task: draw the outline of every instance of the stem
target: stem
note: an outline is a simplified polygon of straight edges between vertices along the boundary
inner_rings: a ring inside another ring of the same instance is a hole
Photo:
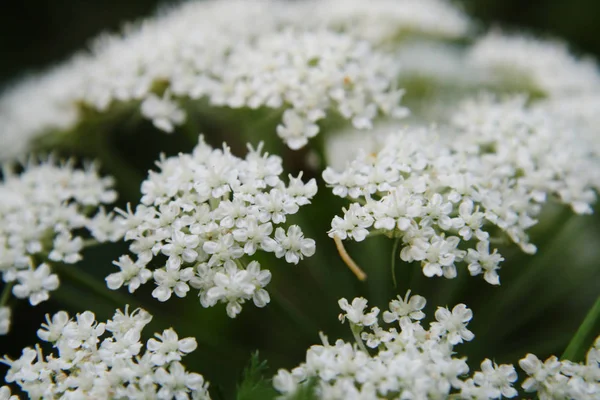
[[[0,296],[0,307],[6,306],[7,303],[10,298],[11,291],[13,286],[14,286],[14,282],[7,282],[4,287]]]
[[[342,259],[353,273],[354,273],[359,280],[362,281],[366,280],[367,276],[365,272],[359,267],[349,255],[346,250],[340,238],[336,236],[333,237],[337,249]]]
[[[362,330],[360,326],[350,322],[350,325],[351,331],[356,342],[359,348],[366,353],[369,354],[369,353],[360,336],[360,333]]]
[[[110,290],[105,286],[104,282],[100,282],[92,276],[84,272],[83,270],[60,264],[52,266],[59,272],[60,276],[64,276],[69,280],[82,286],[88,289],[102,298],[121,307],[127,304],[129,304],[135,307],[140,307],[139,303],[129,296],[125,296],[115,291]]]
[[[392,277],[394,288],[397,288],[397,283],[395,269],[396,265],[397,253],[397,249],[399,244],[400,238],[397,238],[394,242],[392,250],[391,263],[391,269]]]
[[[102,243],[97,240],[93,238],[83,239],[83,246],[84,248],[88,248],[96,246],[102,244]]]
[[[586,316],[565,350],[560,359],[566,360],[577,361],[583,353],[587,346],[586,344],[595,325],[600,319],[600,295]]]

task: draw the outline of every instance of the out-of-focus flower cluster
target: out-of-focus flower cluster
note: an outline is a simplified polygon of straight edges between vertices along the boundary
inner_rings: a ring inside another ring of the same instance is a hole
[[[467,63],[481,73],[482,82],[489,81],[500,87],[515,87],[549,97],[565,97],[587,93],[593,93],[597,96],[600,91],[600,75],[595,61],[591,59],[578,59],[569,53],[566,44],[558,41],[544,41],[531,37],[519,35],[508,35],[493,31],[478,39],[467,54]]]
[[[46,321],[37,332],[40,340],[51,343],[56,353],[44,356],[40,345],[24,348],[20,358],[13,360],[5,357],[2,362],[9,366],[5,381],[16,385],[31,398],[96,399],[209,399],[208,384],[200,374],[187,372],[181,362],[182,357],[195,350],[197,346],[195,338],[179,339],[174,329],[167,329],[161,334],[156,334],[156,339],[149,339],[145,346],[141,341],[141,332],[153,317],[146,310],[138,309],[129,314],[127,306],[124,311],[117,310],[113,318],[105,323],[96,321],[94,313],[87,311],[70,318],[65,311],[58,312]],[[0,393],[8,398],[11,390],[5,385]]]
[[[352,344],[338,339],[333,346],[329,344],[326,337],[322,335],[323,345],[313,345],[307,352],[306,361],[291,371],[279,370],[273,381],[275,388],[287,398],[291,398],[304,385],[316,382],[315,393],[320,399],[351,399],[368,398],[372,399],[445,398],[452,393],[458,393],[461,398],[491,399],[505,397],[515,397],[518,393],[511,385],[518,379],[515,369],[509,365],[497,365],[486,359],[481,365],[482,369],[468,379],[463,378],[469,371],[465,358],[455,357],[454,346],[474,338],[473,333],[466,328],[473,314],[463,303],[450,310],[440,306],[435,313],[435,320],[427,331],[420,322],[426,315],[421,311],[425,306],[427,300],[417,295],[410,297],[410,292],[403,298],[399,297],[389,303],[389,310],[383,313],[383,320],[387,323],[395,323],[396,327],[385,329],[379,325],[378,317],[380,310],[376,307],[367,312],[367,301],[363,298],[356,298],[350,303],[345,299],[340,299],[339,304],[344,313],[339,316],[342,321],[348,320],[358,343]]]
[[[305,238],[299,226],[291,225],[286,229],[280,226],[286,221],[286,216],[297,212],[300,206],[308,204],[317,191],[316,180],[302,183],[301,176],[291,177],[288,186],[279,177],[283,170],[281,157],[262,153],[260,144],[257,149],[250,148],[245,160],[232,155],[228,147],[213,149],[201,139],[192,153],[162,159],[157,163],[161,172],[151,171],[149,177],[142,185],[142,200],[134,211],[122,212],[126,240],[132,241],[129,250],[137,256],[133,261],[127,254],[114,263],[122,270],[105,278],[110,289],[117,289],[126,284],[131,293],[152,278],[157,285],[152,294],[160,301],[167,301],[173,293],[179,297],[186,296],[191,286],[199,290],[200,301],[205,308],[220,302],[227,303],[227,313],[231,318],[239,314],[245,301],[252,300],[256,306],[263,307],[271,300],[265,288],[271,278],[270,270],[261,270],[258,261],[245,261],[258,251],[271,252],[288,263],[296,264],[304,257],[312,256],[315,251],[315,240]],[[158,264],[160,268],[150,270]]]
[[[452,39],[464,36],[469,30],[469,20],[462,12],[439,0],[413,0],[368,2],[335,0],[291,2],[272,0],[254,1],[222,0],[190,2],[123,30],[121,34],[100,36],[88,52],[83,52],[42,75],[30,77],[5,93],[0,99],[0,123],[3,127],[0,139],[5,145],[0,150],[0,158],[8,158],[27,151],[34,138],[51,131],[73,129],[88,109],[103,113],[116,103],[141,103],[141,114],[154,122],[157,128],[170,133],[186,120],[186,112],[179,99],[206,99],[211,105],[235,108],[268,108],[285,111],[277,131],[284,141],[293,149],[301,147],[320,130],[316,123],[329,112],[335,112],[352,121],[357,128],[368,128],[376,115],[385,114],[401,118],[407,111],[398,104],[403,91],[395,87],[399,67],[390,53],[381,46],[406,34]]]
[[[569,206],[578,214],[591,213],[600,184],[598,141],[573,128],[541,106],[529,107],[522,96],[499,101],[489,97],[479,97],[474,100],[465,101],[454,114],[449,127],[436,130],[432,128],[406,129],[382,137],[372,153],[363,151],[340,172],[328,167],[322,175],[336,195],[349,198],[353,201],[341,217],[335,216],[329,236],[362,241],[375,231],[403,241],[400,256],[406,262],[420,261],[426,276],[456,277],[456,264],[465,263],[472,275],[483,274],[488,283],[499,284],[497,270],[503,258],[491,245],[491,241],[506,236],[526,253],[535,253],[536,248],[529,240],[527,229],[534,225],[544,203],[551,199]]]
[[[475,337],[467,327],[473,313],[463,304],[458,304],[452,310],[439,306],[429,329],[425,330],[420,321],[426,317],[423,311],[427,301],[421,295],[410,296],[410,290],[404,298],[399,297],[389,303],[389,309],[382,314],[384,323],[397,325],[386,330],[378,324],[380,311],[376,306],[368,311],[366,298],[355,298],[351,303],[344,299],[338,300],[343,313],[339,315],[342,322],[348,320],[356,342],[351,343],[338,339],[333,346],[322,333],[323,345],[314,345],[307,350],[306,361],[290,371],[280,369],[272,381],[282,399],[292,398],[301,390],[312,387],[319,399],[408,399],[451,398],[473,400],[513,398],[519,395],[515,386],[518,378],[515,368],[509,364],[499,365],[486,358],[481,364],[481,369],[470,376],[466,358],[457,358],[454,346]],[[527,376],[520,386],[528,393],[536,392],[541,400],[564,399],[593,400],[600,396],[600,336],[588,352],[586,364],[578,364],[567,360],[559,361],[554,355],[543,363],[534,355],[530,353],[518,363]]]
[[[12,292],[15,297],[28,300],[34,306],[49,298],[49,292],[59,288],[58,276],[52,272],[52,264],[74,264],[81,260],[85,240],[89,238],[98,242],[115,241],[123,237],[111,213],[107,214],[102,206],[114,202],[118,194],[112,189],[113,179],[109,177],[100,177],[96,164],[89,164],[83,169],[76,168],[72,161],[59,163],[52,157],[40,162],[32,159],[22,166],[23,171],[19,172],[21,166],[5,164],[2,171],[3,179],[0,183],[0,273],[8,291],[12,286]],[[0,311],[0,333],[5,334],[8,330],[11,310],[4,306]]]
[[[600,397],[600,337],[598,337],[588,352],[585,363],[575,363],[568,360],[559,360],[556,356],[552,356],[543,362],[535,355],[529,354],[519,361],[519,365],[528,376],[522,385],[526,392],[536,392],[540,400],[563,399],[570,399],[591,400]]]

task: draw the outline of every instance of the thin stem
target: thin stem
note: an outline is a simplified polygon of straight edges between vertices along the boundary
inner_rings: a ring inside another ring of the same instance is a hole
[[[564,360],[578,361],[582,356],[585,350],[588,346],[587,345],[588,340],[596,323],[600,320],[600,296],[599,296],[575,334],[568,345],[561,357]]]
[[[1,307],[5,306],[10,298],[11,291],[13,286],[14,286],[14,282],[7,282],[4,287],[2,291],[2,293],[0,297],[0,307]]]
[[[394,288],[397,288],[396,271],[395,273],[396,262],[397,257],[398,259],[397,253],[397,249],[399,244],[400,238],[397,238],[394,242],[392,250],[391,261],[391,271]]]
[[[360,334],[362,330],[360,326],[350,322],[350,325],[351,331],[356,342],[359,348],[366,353],[369,354],[369,353],[360,336]]]
[[[97,240],[93,238],[83,239],[83,246],[84,248],[88,248],[96,246],[102,244],[102,243]]]
[[[69,280],[80,285],[81,285],[90,290],[99,296],[121,307],[127,304],[137,307],[140,305],[132,298],[111,290],[105,286],[104,281],[100,281],[92,276],[86,273],[80,268],[73,267],[60,264],[54,265],[52,266],[58,271],[60,276],[64,276]]]
[[[340,238],[336,236],[333,237],[337,249],[342,259],[353,273],[354,273],[359,280],[362,281],[366,280],[367,276],[365,272],[359,267],[349,255],[346,250]]]

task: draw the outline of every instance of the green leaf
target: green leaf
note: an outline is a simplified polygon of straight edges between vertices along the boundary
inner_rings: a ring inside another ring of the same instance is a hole
[[[561,357],[561,359],[577,362],[583,360],[585,355],[585,352],[591,343],[592,339],[592,334],[598,334],[594,332],[594,328],[600,319],[600,296],[598,298],[568,345],[565,351]]]
[[[257,351],[253,353],[247,366],[244,370],[242,380],[238,386],[236,400],[247,400],[274,399],[278,393],[273,389],[271,379],[267,379],[264,375],[268,372],[268,365],[266,361],[261,361],[259,357],[259,352]]]
[[[290,400],[319,400],[315,390],[317,385],[317,378],[310,378],[306,383],[302,384],[294,395]]]

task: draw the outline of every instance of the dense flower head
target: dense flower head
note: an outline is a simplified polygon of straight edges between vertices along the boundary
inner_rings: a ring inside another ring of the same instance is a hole
[[[180,99],[205,99],[213,106],[254,109],[264,107],[284,112],[277,134],[293,149],[301,147],[320,130],[316,122],[331,112],[340,114],[359,128],[367,128],[378,113],[400,117],[407,113],[399,104],[403,92],[394,85],[400,69],[392,54],[381,44],[394,42],[407,35],[448,39],[464,37],[469,30],[469,19],[460,11],[443,0],[379,0],[370,2],[333,0],[287,2],[279,0],[246,1],[222,0],[187,2],[154,17],[128,26],[120,34],[99,36],[90,48],[44,74],[27,77],[0,96],[0,122],[3,128],[0,138],[5,145],[0,150],[0,160],[26,152],[36,138],[51,131],[72,129],[86,116],[86,109],[104,113],[115,103],[139,105],[141,114],[162,131],[171,132],[188,118]]]
[[[335,195],[348,198],[352,201],[341,217],[334,217],[330,236],[361,241],[374,231],[402,240],[400,256],[406,262],[420,262],[425,275],[452,278],[457,275],[456,265],[464,263],[472,275],[482,274],[488,283],[499,284],[497,270],[503,258],[492,245],[493,240],[508,238],[527,253],[535,253],[536,247],[530,242],[527,230],[536,223],[543,204],[550,199],[569,206],[578,214],[590,214],[600,185],[598,140],[576,130],[554,117],[541,105],[529,107],[522,96],[499,101],[490,96],[482,96],[461,103],[448,127],[400,129],[397,133],[385,135],[372,141],[370,152],[362,151],[340,171],[327,167],[322,176]]]
[[[536,392],[540,400],[548,400],[561,398],[568,399],[592,400],[600,396],[600,341],[600,337],[598,337],[588,352],[585,363],[577,363],[567,360],[559,360],[556,356],[552,356],[543,362],[534,354],[528,354],[519,361],[519,365],[528,376],[522,384],[523,389],[527,392]]]
[[[469,370],[465,358],[456,357],[454,345],[473,339],[473,335],[466,327],[472,316],[471,311],[462,303],[450,309],[439,307],[435,314],[436,319],[427,331],[419,322],[424,316],[419,310],[425,306],[425,299],[417,295],[411,297],[409,292],[405,297],[391,302],[389,310],[384,313],[384,321],[391,315],[402,316],[398,318],[389,318],[390,322],[397,321],[395,325],[385,330],[379,323],[377,317],[379,309],[366,310],[367,302],[364,298],[356,298],[350,303],[344,298],[338,303],[344,312],[341,319],[349,321],[360,342],[353,344],[338,339],[332,346],[322,334],[323,345],[315,345],[308,349],[305,362],[291,371],[280,369],[273,381],[274,387],[286,398],[291,398],[303,386],[316,381],[315,394],[321,399],[371,399],[444,398],[452,393],[462,398],[491,399],[505,397],[515,397],[517,393],[512,384],[518,378],[514,369],[511,365],[497,365],[486,359],[482,364],[482,370],[475,373],[472,378],[464,379]],[[399,311],[399,302],[405,304],[404,311]]]
[[[53,354],[44,355],[40,345],[23,349],[21,357],[15,360],[6,357],[1,361],[9,367],[5,377],[5,382],[15,384],[31,398],[100,399],[209,399],[208,384],[200,374],[187,372],[180,362],[182,357],[195,349],[197,345],[194,338],[179,339],[172,329],[165,330],[162,335],[156,335],[161,341],[150,339],[145,346],[141,341],[141,332],[153,317],[141,308],[129,313],[127,306],[124,311],[117,310],[112,320],[98,322],[92,312],[86,311],[71,318],[64,310],[46,318],[46,322],[37,333],[42,341],[50,343],[55,350]],[[10,389],[4,386],[2,394],[10,395]]]
[[[478,39],[468,54],[468,63],[486,75],[486,79],[497,84],[511,86],[521,90],[531,90],[545,96],[558,97],[584,93],[597,93],[600,89],[600,76],[598,72],[596,63],[591,59],[584,58],[578,59],[571,54],[564,43],[557,41],[542,40],[529,36],[504,34],[498,31],[493,31]]]
[[[52,273],[52,265],[56,263],[73,264],[81,260],[84,240],[90,238],[98,242],[115,241],[122,236],[112,214],[107,214],[102,207],[115,201],[117,193],[112,189],[113,179],[109,177],[100,177],[96,164],[89,164],[84,169],[76,168],[73,161],[59,163],[54,157],[40,161],[31,158],[22,166],[4,164],[2,171],[2,180],[0,184],[0,272],[5,283],[12,285],[12,293],[18,298],[28,299],[32,306],[49,299],[49,291],[57,289],[59,282],[57,275]],[[9,314],[3,313],[2,321],[6,322]]]
[[[236,317],[245,301],[252,300],[257,307],[264,307],[269,301],[269,293],[264,289],[271,279],[270,271],[261,269],[258,262],[249,258],[258,251],[270,252],[289,263],[296,264],[305,257],[311,257],[315,251],[315,240],[305,238],[299,226],[282,227],[287,215],[295,214],[301,206],[308,204],[317,191],[316,180],[302,183],[301,176],[290,177],[287,186],[279,177],[283,170],[281,157],[262,153],[262,144],[255,149],[250,147],[245,160],[234,156],[226,145],[221,149],[212,149],[202,137],[192,153],[161,159],[157,164],[161,171],[151,171],[147,180],[142,183],[142,200],[135,210],[122,211],[125,239],[131,241],[130,250],[135,256],[135,260],[126,254],[113,263],[122,270],[107,276],[106,281],[109,288],[117,289],[126,284],[131,293],[152,278],[157,286],[151,294],[160,301],[166,301],[174,294],[179,297],[186,296],[191,287],[199,290],[200,301],[205,308],[221,302],[226,303],[228,316]],[[160,268],[150,269],[160,263]]]

